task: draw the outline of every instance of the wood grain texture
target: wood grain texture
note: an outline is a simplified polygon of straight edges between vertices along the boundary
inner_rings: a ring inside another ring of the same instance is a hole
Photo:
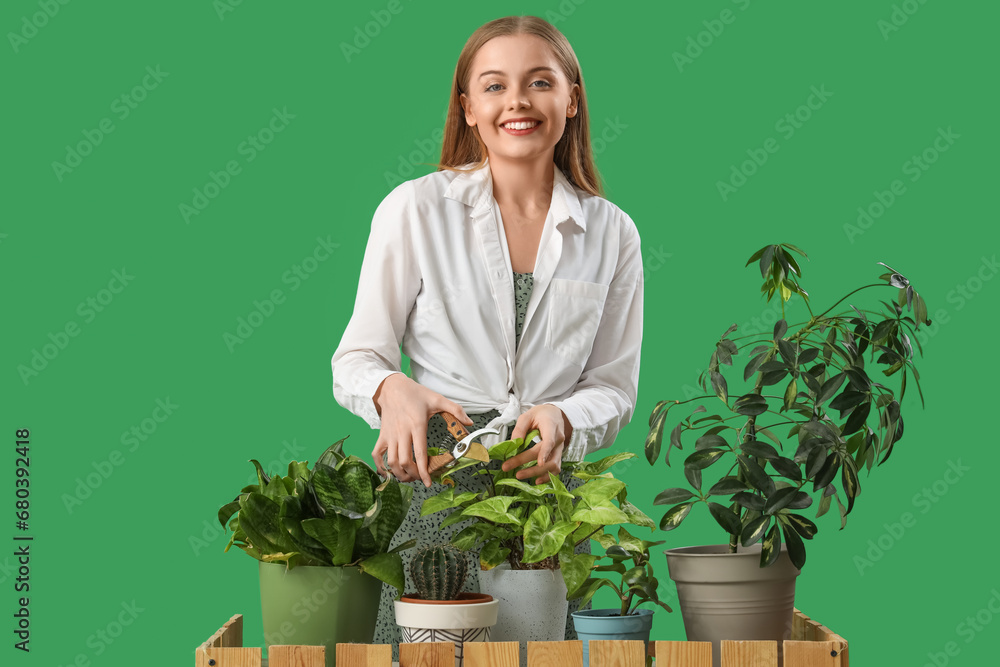
[[[455,460],[453,456],[448,453],[431,456],[428,460],[428,473],[432,475],[436,474],[446,467],[450,463]]]
[[[722,640],[721,645],[721,667],[777,667],[777,641],[740,641]]]
[[[645,643],[641,640],[590,640],[589,645],[589,663],[591,667],[643,667],[645,663]]]
[[[392,646],[387,644],[345,644],[336,645],[336,667],[390,667],[392,663]]]
[[[519,667],[520,661],[519,642],[465,642],[464,647],[464,667]]]
[[[262,661],[262,650],[258,647],[213,647],[205,648],[199,647],[196,651],[196,667],[261,667]],[[214,666],[209,663],[214,660]]]
[[[325,647],[316,645],[271,645],[268,650],[268,667],[325,667]]]
[[[784,661],[785,667],[844,667],[842,655],[839,642],[833,641],[794,641],[790,640],[784,642]]]
[[[529,641],[527,645],[528,659],[528,667],[581,667],[583,660],[583,651],[582,640],[572,640],[574,641],[545,642]]]
[[[243,625],[243,619],[242,615],[238,614],[233,616],[218,630],[198,648],[207,648],[212,646],[219,647],[242,647]]]
[[[398,667],[455,667],[455,644],[451,642],[423,642],[421,643],[400,643],[399,648],[400,661]]]
[[[656,663],[657,667],[712,667],[712,642],[666,641],[649,642],[655,646]]]

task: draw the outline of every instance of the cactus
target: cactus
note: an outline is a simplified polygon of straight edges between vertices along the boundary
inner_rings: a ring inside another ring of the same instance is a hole
[[[455,547],[438,545],[421,548],[412,556],[410,563],[410,574],[419,596],[426,600],[452,600],[456,599],[467,577],[467,562],[464,554]]]

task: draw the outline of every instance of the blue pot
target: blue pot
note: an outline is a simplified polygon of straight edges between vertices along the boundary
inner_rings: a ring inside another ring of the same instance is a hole
[[[585,666],[589,664],[589,640],[643,640],[648,646],[654,610],[638,609],[633,615],[619,616],[620,609],[591,609],[573,612],[574,626],[579,637],[583,642],[583,661]]]

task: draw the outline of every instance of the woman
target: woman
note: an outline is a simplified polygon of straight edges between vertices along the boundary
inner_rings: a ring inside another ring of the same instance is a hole
[[[542,483],[561,471],[561,461],[579,461],[588,453],[610,445],[632,415],[636,397],[642,325],[642,269],[639,236],[630,216],[603,198],[591,150],[585,92],[577,58],[563,34],[541,18],[520,16],[497,19],[479,28],[466,43],[456,67],[438,172],[399,184],[376,209],[362,267],[354,312],[333,359],[333,392],[339,403],[381,430],[371,455],[380,473],[406,482],[419,480],[410,513],[396,539],[415,537],[422,543],[444,542],[460,525],[437,531],[444,514],[419,517],[421,502],[435,493],[427,469],[427,448],[447,441],[441,410],[453,413],[470,428],[497,428],[502,436],[482,440],[485,446],[539,429],[541,441],[504,465],[505,470],[536,460],[517,477]],[[384,590],[375,643],[398,643],[390,591]],[[401,373],[400,343],[411,363],[412,379]],[[464,475],[456,474],[458,484],[475,488],[482,476]],[[478,567],[472,567],[469,586],[476,590]],[[569,620],[566,638],[576,638]],[[573,489],[579,480],[563,480]]]

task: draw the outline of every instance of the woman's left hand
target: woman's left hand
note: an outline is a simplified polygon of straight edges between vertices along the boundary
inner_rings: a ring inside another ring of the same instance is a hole
[[[561,470],[561,462],[563,451],[572,434],[572,426],[562,410],[551,404],[542,404],[531,408],[519,417],[511,434],[511,439],[524,438],[530,431],[538,429],[540,438],[540,442],[521,453],[505,461],[502,466],[503,471],[509,471],[531,461],[537,460],[537,464],[515,474],[518,479],[537,477],[535,484],[541,484],[549,481],[549,473],[558,474]]]

